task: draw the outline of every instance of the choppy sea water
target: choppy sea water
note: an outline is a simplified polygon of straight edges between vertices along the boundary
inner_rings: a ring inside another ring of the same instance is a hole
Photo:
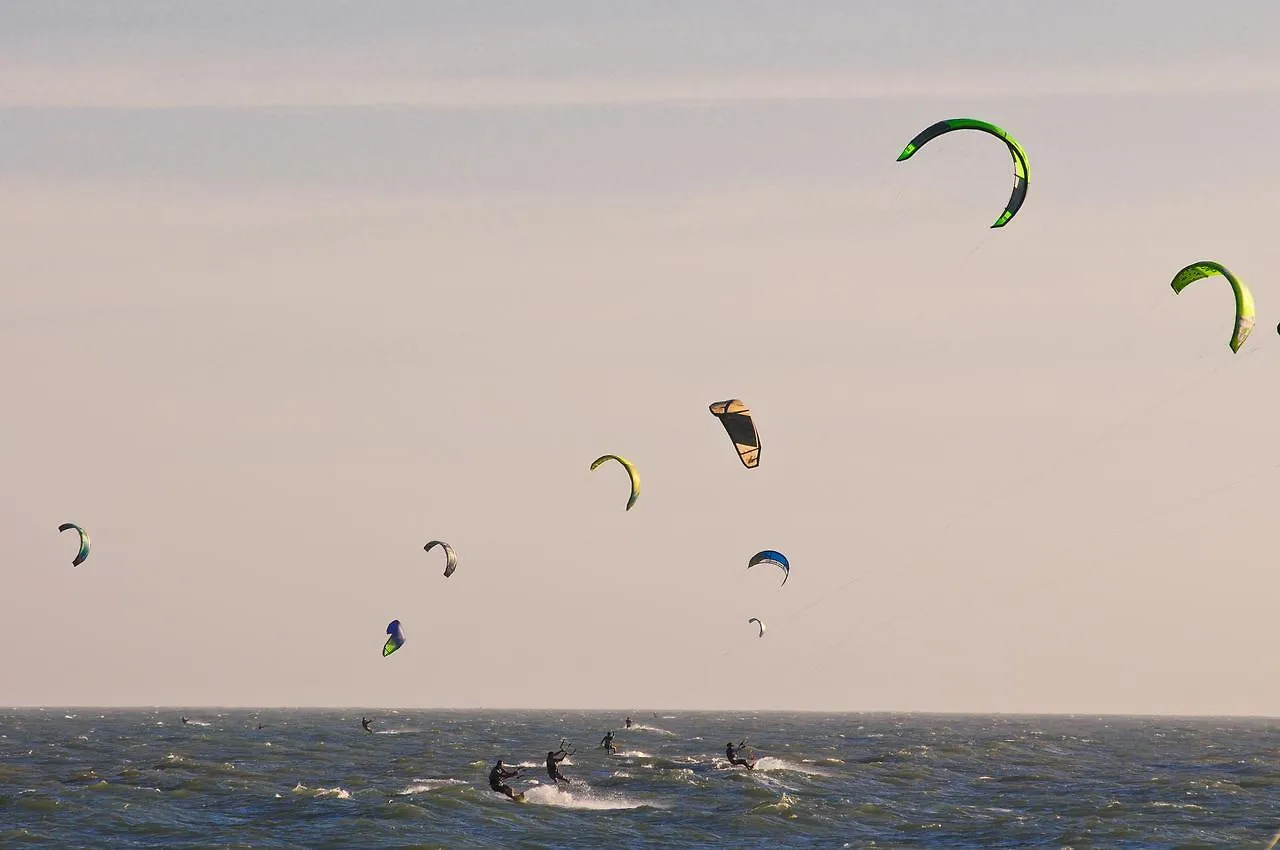
[[[624,715],[573,711],[479,712],[371,712],[373,733],[362,731],[359,711],[214,710],[181,712],[47,709],[0,712],[0,847],[88,847],[387,848],[577,847],[1128,848],[1265,847],[1280,827],[1280,720],[941,716],[936,715],[648,712],[633,714],[634,729],[623,729]],[[512,785],[527,801],[517,804],[487,789],[487,771],[497,758],[529,767]],[[573,785],[557,791],[545,773],[545,755],[564,739],[576,750],[561,766]],[[745,739],[758,762],[753,772],[727,764],[723,745]],[[597,748],[607,730],[616,730],[617,754]]]

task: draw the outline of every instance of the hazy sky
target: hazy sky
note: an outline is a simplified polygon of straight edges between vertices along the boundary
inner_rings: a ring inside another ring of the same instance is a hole
[[[657,707],[1280,714],[1277,541],[1280,204],[1280,6],[1273,2],[784,2],[31,2],[0,4],[0,605],[0,704]],[[1029,199],[1008,228],[990,231],[1012,185],[1008,152],[985,134],[953,133],[899,164],[902,145],[932,121],[966,115],[1008,127],[1031,156]],[[1253,287],[1260,321],[1241,353],[1230,353],[1232,295],[1219,280],[1172,295],[1172,274],[1202,257],[1221,260]],[[707,405],[736,396],[752,407],[764,443],[760,468],[745,471]],[[608,451],[634,460],[644,488],[630,513],[621,468],[587,466]],[[791,580],[745,563],[761,547],[791,556]],[[91,532],[93,555],[75,569],[67,520]],[[400,618],[409,642],[392,658],[380,657],[386,623]],[[462,561],[451,579],[424,542],[450,540]]]

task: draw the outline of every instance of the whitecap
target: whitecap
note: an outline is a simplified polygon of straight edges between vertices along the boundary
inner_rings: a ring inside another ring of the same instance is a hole
[[[789,771],[814,776],[828,777],[833,775],[827,771],[775,757],[766,756],[758,759],[754,764],[754,770],[759,771]]]
[[[524,801],[531,804],[583,810],[618,810],[639,808],[647,804],[619,795],[603,795],[588,788],[578,791],[572,791],[541,784],[524,791]]]
[[[397,793],[401,795],[413,795],[428,792],[455,785],[463,785],[467,784],[465,781],[456,779],[446,778],[442,779],[434,778],[427,778],[425,779],[414,779],[413,784]]]

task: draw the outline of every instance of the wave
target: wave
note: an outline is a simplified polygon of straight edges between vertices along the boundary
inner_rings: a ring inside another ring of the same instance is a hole
[[[350,799],[350,792],[340,787],[311,789],[299,782],[292,790],[296,794],[311,794],[311,796],[318,798],[323,798]]]
[[[463,780],[447,778],[442,779],[432,778],[425,779],[415,779],[413,784],[397,793],[403,796],[430,792],[439,789],[456,785],[464,785],[469,784]]]
[[[778,800],[759,804],[751,808],[752,813],[788,813],[796,807],[798,799],[784,792]]]
[[[620,795],[604,795],[585,787],[579,791],[571,791],[557,788],[553,786],[540,784],[524,791],[524,801],[531,804],[583,810],[611,810],[634,809],[649,805]]]
[[[639,731],[660,734],[674,737],[676,733],[670,731],[662,728],[649,726],[644,724],[637,723],[633,723],[631,727],[619,731],[624,732],[630,732]]]
[[[760,758],[755,762],[754,769],[758,771],[788,771],[807,775],[828,777],[832,775],[830,772],[808,765],[795,763],[781,758],[765,756]]]

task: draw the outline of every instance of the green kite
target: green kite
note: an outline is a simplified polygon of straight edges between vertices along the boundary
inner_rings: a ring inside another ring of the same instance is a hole
[[[1237,352],[1244,343],[1252,329],[1255,322],[1255,309],[1251,292],[1232,273],[1219,263],[1212,261],[1198,261],[1187,266],[1177,273],[1170,284],[1176,295],[1194,281],[1216,275],[1222,275],[1231,285],[1235,297],[1236,309],[1234,330],[1229,345],[1233,352]]]
[[[900,162],[909,158],[924,145],[938,136],[952,131],[968,129],[982,131],[998,137],[1007,145],[1014,162],[1014,183],[1013,190],[1004,210],[991,227],[999,228],[1008,223],[1021,207],[1026,197],[1029,177],[1029,167],[1025,151],[1006,131],[995,125],[981,120],[968,118],[957,118],[937,122],[921,132],[907,144],[896,160]]]

